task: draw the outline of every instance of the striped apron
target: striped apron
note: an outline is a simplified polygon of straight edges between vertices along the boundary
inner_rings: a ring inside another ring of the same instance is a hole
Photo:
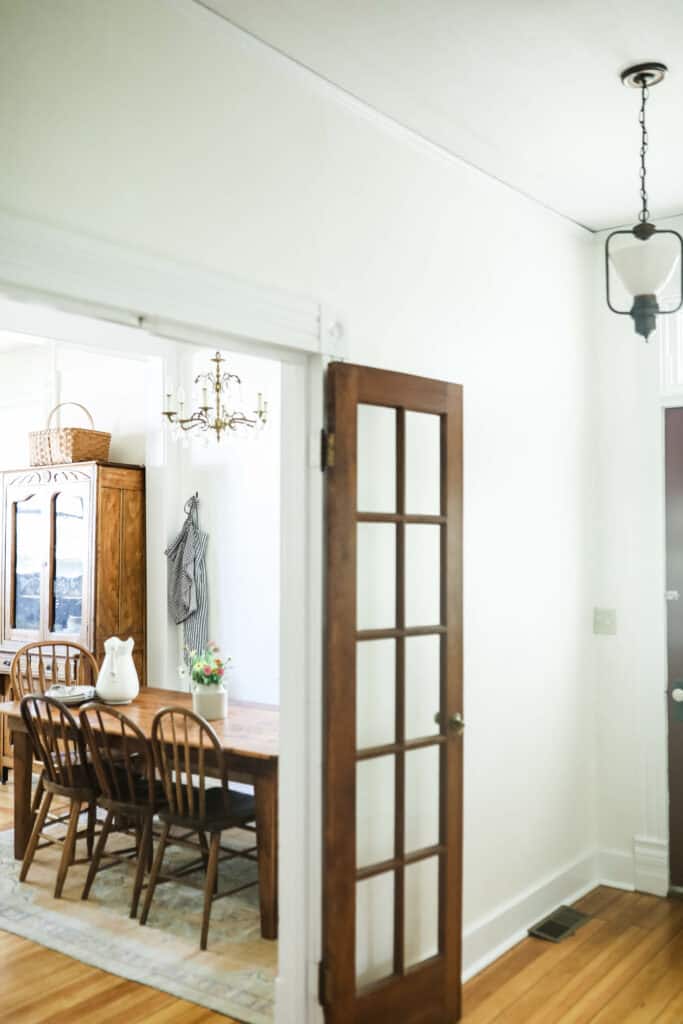
[[[206,563],[208,535],[200,529],[198,517],[198,496],[193,496],[185,505],[186,520],[180,533],[165,551],[168,562],[168,601],[169,613],[176,624],[183,623],[184,635],[185,661],[190,664],[190,651],[203,651],[208,643],[208,589]]]

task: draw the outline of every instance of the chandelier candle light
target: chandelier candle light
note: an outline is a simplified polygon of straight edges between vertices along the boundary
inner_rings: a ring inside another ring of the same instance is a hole
[[[215,370],[197,375],[195,385],[201,384],[201,403],[198,409],[185,416],[185,395],[182,386],[177,389],[175,395],[169,390],[166,395],[166,406],[162,413],[169,423],[185,432],[197,429],[202,432],[214,429],[218,443],[226,430],[245,434],[251,431],[260,432],[267,423],[268,405],[259,391],[257,398],[257,407],[251,416],[235,408],[233,394],[236,386],[241,396],[241,380],[238,376],[223,369],[224,357],[217,351],[211,360],[215,365]]]
[[[640,188],[641,208],[638,222],[631,230],[623,229],[613,231],[606,240],[605,257],[607,304],[612,312],[633,317],[635,331],[647,341],[651,332],[655,329],[657,315],[676,313],[683,304],[683,238],[675,230],[658,230],[651,221],[648,203],[646,158],[649,142],[646,121],[646,106],[649,96],[649,89],[663,80],[668,70],[666,65],[659,62],[648,62],[629,67],[620,76],[623,84],[641,90],[639,121],[641,135],[640,158]],[[617,308],[612,301],[611,267],[615,268],[619,280],[633,301],[630,309]],[[678,268],[676,294],[664,300],[663,295]]]

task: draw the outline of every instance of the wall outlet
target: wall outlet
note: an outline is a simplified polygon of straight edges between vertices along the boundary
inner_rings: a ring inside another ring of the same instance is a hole
[[[601,635],[615,635],[617,632],[616,609],[602,608],[595,607],[593,615],[593,633]]]

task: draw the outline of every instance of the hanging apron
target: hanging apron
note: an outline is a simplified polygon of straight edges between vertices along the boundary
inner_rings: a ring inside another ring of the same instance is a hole
[[[186,518],[180,533],[165,551],[168,562],[168,606],[171,617],[176,624],[183,624],[184,634],[185,660],[189,664],[191,651],[203,651],[208,643],[208,588],[206,562],[208,535],[200,529],[198,517],[198,498],[195,494],[185,505]]]

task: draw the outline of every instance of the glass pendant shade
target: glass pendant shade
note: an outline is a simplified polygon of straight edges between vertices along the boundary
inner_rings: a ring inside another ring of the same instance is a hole
[[[635,240],[633,245],[627,245],[611,254],[611,260],[627,292],[633,296],[648,294],[657,295],[666,287],[680,259],[680,247],[672,243],[673,239],[662,236],[658,241],[656,235],[648,241]]]
[[[655,327],[657,315],[676,312],[683,304],[683,238],[673,230],[659,230],[648,224],[647,237],[638,237],[643,230],[642,224],[632,230],[618,230],[608,235],[605,252],[608,306],[613,312],[632,316],[637,333],[647,339]]]

